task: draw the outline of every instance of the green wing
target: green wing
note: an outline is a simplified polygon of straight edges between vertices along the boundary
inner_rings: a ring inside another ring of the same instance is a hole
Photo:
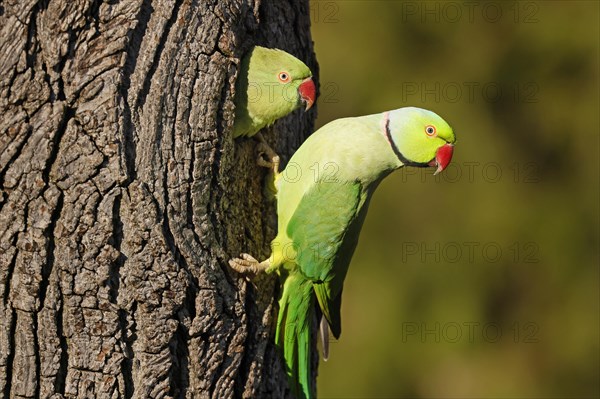
[[[329,323],[333,335],[338,338],[341,332],[340,312],[343,283],[352,255],[356,246],[364,215],[361,209],[366,201],[367,196],[359,182],[346,182],[342,183],[321,181],[316,183],[303,197],[288,224],[287,233],[292,240],[297,254],[296,261],[303,275],[312,280],[315,293],[322,311]]]

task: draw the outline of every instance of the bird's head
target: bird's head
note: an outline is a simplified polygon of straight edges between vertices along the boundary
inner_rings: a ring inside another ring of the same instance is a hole
[[[257,46],[252,51],[250,58],[249,77],[248,75],[249,92],[248,101],[256,101],[258,106],[270,112],[276,111],[276,118],[283,116],[299,107],[304,106],[305,110],[310,109],[316,100],[316,90],[311,71],[303,62],[285,51]]]
[[[437,168],[435,174],[439,173],[447,167],[451,160],[456,139],[453,130],[448,123],[434,112],[419,108],[407,107],[388,112],[388,131],[398,156],[404,165],[409,166],[425,167],[432,166]]]

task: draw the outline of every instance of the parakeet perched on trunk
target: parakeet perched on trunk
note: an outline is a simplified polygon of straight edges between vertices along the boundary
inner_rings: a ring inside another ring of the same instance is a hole
[[[237,271],[257,273],[264,270],[268,273],[277,271],[284,279],[276,332],[276,342],[283,352],[292,389],[298,398],[312,398],[314,390],[310,383],[310,340],[315,298],[323,316],[321,330],[324,338],[323,357],[327,358],[327,324],[336,339],[341,335],[340,309],[343,284],[373,192],[383,178],[402,166],[437,167],[436,174],[443,170],[451,160],[455,138],[452,128],[438,115],[430,111],[417,108],[402,108],[380,114],[336,120],[324,126],[308,138],[291,158],[285,170],[277,180],[278,195],[278,234],[271,244],[272,254],[268,259],[260,263],[248,254],[242,254],[240,259],[231,259],[230,266]]]
[[[235,117],[233,137],[246,136],[253,136],[262,128],[270,125],[278,119],[287,115],[304,104],[307,111],[315,102],[316,88],[312,78],[312,72],[303,62],[286,52],[278,49],[272,49],[256,46],[242,58],[236,85],[235,104]]]

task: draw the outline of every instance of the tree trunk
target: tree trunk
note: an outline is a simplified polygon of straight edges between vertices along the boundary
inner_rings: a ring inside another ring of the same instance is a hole
[[[232,140],[234,85],[239,57],[254,44],[283,48],[303,60],[317,72],[310,36],[308,1],[247,0],[207,1],[160,0],[104,1],[98,0],[0,0],[0,398],[284,397],[287,385],[283,364],[273,344],[277,289],[275,278],[263,276],[249,283],[228,269],[227,260],[243,251],[265,257],[275,233],[275,207],[263,195],[264,170],[256,165],[255,141],[251,139]],[[265,137],[286,160],[311,130],[315,114],[298,111],[276,123]]]

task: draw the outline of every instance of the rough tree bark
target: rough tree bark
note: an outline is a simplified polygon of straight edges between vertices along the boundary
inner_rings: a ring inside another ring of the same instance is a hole
[[[26,398],[283,397],[287,386],[282,364],[273,345],[273,318],[276,306],[277,285],[272,277],[261,277],[250,284],[227,269],[226,260],[244,250],[265,257],[275,230],[274,205],[265,199],[262,187],[266,171],[256,166],[255,142],[249,138],[233,142],[230,134],[233,118],[232,96],[239,58],[253,43],[282,48],[301,58],[316,72],[316,64],[310,37],[308,1],[195,0],[0,0],[0,398]],[[265,137],[286,160],[309,133],[316,113],[299,111],[275,124]]]

